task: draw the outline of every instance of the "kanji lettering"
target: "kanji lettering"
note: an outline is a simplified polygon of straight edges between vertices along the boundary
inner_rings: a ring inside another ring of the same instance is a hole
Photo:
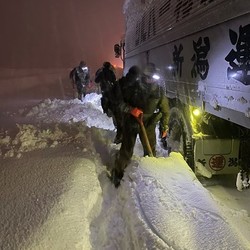
[[[182,52],[183,48],[182,44],[181,45],[180,43],[179,48],[179,50],[175,44],[174,46],[173,59],[175,67],[174,66],[173,75],[176,76],[178,74],[180,78],[182,75],[182,64],[184,60],[184,57],[180,56],[181,52]]]
[[[229,167],[237,167],[238,163],[238,159],[236,158],[229,158],[228,168]]]
[[[247,24],[249,25],[239,27],[239,35],[234,31],[230,29],[229,32],[230,40],[233,46],[234,44],[236,49],[232,49],[229,53],[225,58],[225,59],[229,64],[232,67],[228,67],[227,71],[227,75],[228,79],[232,78],[236,79],[241,82],[245,85],[250,85],[250,24]]]
[[[197,77],[197,75],[198,73],[202,80],[205,80],[208,74],[209,68],[209,64],[207,59],[206,58],[208,53],[210,49],[210,42],[208,37],[205,37],[203,40],[204,43],[202,45],[202,39],[200,36],[197,42],[193,41],[193,48],[195,52],[191,59],[194,62],[193,67],[191,71],[191,75],[193,78]]]
[[[210,160],[210,166],[213,170],[218,171],[224,168],[225,164],[225,158],[221,155],[217,155],[213,156]]]

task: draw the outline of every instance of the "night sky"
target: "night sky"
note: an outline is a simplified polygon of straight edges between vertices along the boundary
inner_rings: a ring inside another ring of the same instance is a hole
[[[0,47],[0,68],[29,69],[34,68],[38,69],[69,68],[75,66],[80,60],[84,59],[93,71],[102,65],[103,61],[107,60],[114,64],[121,66],[121,60],[114,58],[113,45],[118,42],[124,33],[124,17],[122,11],[124,0],[38,0],[9,0],[7,1],[0,1],[0,28],[1,32]]]

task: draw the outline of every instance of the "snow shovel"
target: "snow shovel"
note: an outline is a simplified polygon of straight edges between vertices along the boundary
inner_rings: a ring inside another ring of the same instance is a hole
[[[142,132],[143,137],[145,141],[147,149],[148,152],[150,157],[153,157],[154,156],[149,142],[145,127],[143,121],[143,116],[141,115],[140,117],[136,118],[140,125]]]

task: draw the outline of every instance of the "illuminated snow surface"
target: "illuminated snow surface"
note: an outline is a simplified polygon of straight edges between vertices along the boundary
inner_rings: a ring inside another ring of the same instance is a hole
[[[115,135],[115,129],[111,119],[101,112],[100,95],[93,93],[87,95],[84,101],[48,99],[28,110],[23,109],[18,112],[30,123],[18,123],[14,134],[2,129],[0,140],[1,154],[0,179],[0,249],[110,249],[184,249],[190,250],[217,249],[250,249],[249,189],[240,193],[233,185],[212,185],[206,188],[201,184],[185,162],[180,154],[172,152],[168,158],[167,152],[157,145],[158,158],[143,157],[139,139],[137,142],[131,164],[127,167],[121,186],[117,189],[111,184],[106,174],[106,167],[112,165],[114,153],[120,146],[112,143]]]

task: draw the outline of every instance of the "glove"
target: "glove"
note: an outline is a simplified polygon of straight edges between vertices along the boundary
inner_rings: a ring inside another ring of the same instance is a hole
[[[168,135],[168,126],[164,127],[164,129],[161,133],[161,138],[166,138]]]
[[[166,138],[168,134],[168,133],[167,129],[166,131],[163,131],[161,136],[162,138]]]
[[[137,108],[133,108],[130,110],[130,114],[134,116],[135,118],[139,118],[143,113],[143,111]]]

